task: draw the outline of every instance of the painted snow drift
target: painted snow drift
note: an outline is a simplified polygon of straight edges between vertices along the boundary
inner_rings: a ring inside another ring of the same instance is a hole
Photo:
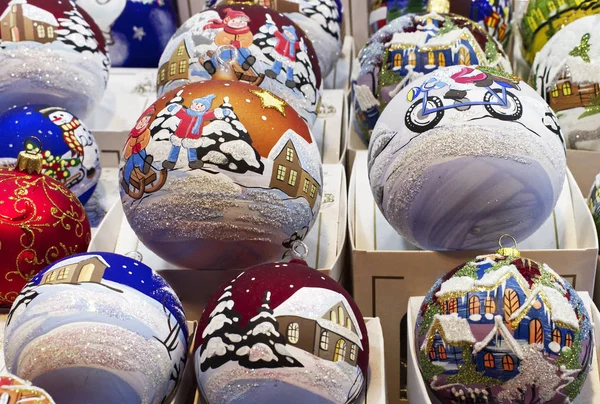
[[[59,403],[112,402],[166,403],[178,386],[187,358],[187,327],[181,303],[169,285],[154,271],[138,261],[111,253],[86,253],[73,256],[57,262],[36,275],[25,287],[15,301],[9,313],[5,332],[4,351],[7,367],[13,373],[48,391]]]
[[[379,119],[370,141],[368,161],[370,184],[376,202],[389,223],[410,242],[424,249],[442,250],[487,249],[495,247],[499,235],[507,233],[524,240],[536,231],[551,214],[564,185],[566,169],[564,141],[556,116],[540,96],[518,78],[504,72],[484,67],[453,66],[439,69],[411,83],[390,102]]]
[[[218,64],[217,49],[221,46],[233,47],[220,56],[226,60],[231,61],[237,79],[266,89],[283,99],[312,126],[316,119],[317,109],[321,96],[322,78],[317,57],[312,44],[301,28],[286,16],[263,6],[255,5],[239,5],[233,4],[203,11],[189,18],[175,34],[165,49],[159,63],[157,86],[159,96],[182,85],[192,82],[211,80],[217,71]]]
[[[564,28],[550,39],[535,58],[531,72],[531,83],[556,113],[565,136],[568,148],[585,150],[600,151],[600,33],[597,28],[600,23],[600,14],[579,19]]]
[[[209,403],[255,402],[332,403],[354,403],[364,388],[368,362],[368,340],[364,321],[358,309],[347,292],[333,280],[310,268],[302,261],[291,261],[252,268],[221,287],[206,307],[198,328],[195,357],[196,374],[201,392]]]
[[[343,38],[341,33],[342,19],[342,6],[335,0],[228,0],[209,0],[206,7],[213,7],[220,4],[254,4],[267,6],[283,14],[299,26],[311,41],[317,55],[322,75],[327,76],[332,70],[341,52]]]
[[[44,158],[42,173],[51,177],[67,186],[80,200],[84,205],[93,193],[100,178],[101,171],[100,162],[100,152],[94,137],[82,122],[72,114],[62,108],[37,105],[14,107],[0,115],[0,158],[17,158],[19,153],[23,149],[23,145],[30,136],[34,136],[40,140],[42,148],[40,152]]]
[[[589,205],[594,221],[599,238],[600,240],[600,174],[596,176],[596,177],[589,196]]]
[[[387,104],[404,88],[411,82],[441,67],[457,65],[483,65],[511,72],[510,64],[501,46],[476,23],[466,18],[453,14],[439,14],[434,12],[425,14],[411,14],[396,19],[377,32],[359,54],[360,72],[353,86],[353,96],[357,131],[368,145],[370,135]]]
[[[194,269],[220,269],[243,268],[280,259],[293,241],[305,237],[319,211],[322,192],[322,170],[319,151],[306,124],[285,101],[265,90],[242,82],[212,80],[187,85],[162,97],[144,113],[132,130],[125,146],[120,173],[122,202],[128,221],[142,242],[155,253],[171,263]]]
[[[38,104],[54,105],[65,108],[83,119],[102,98],[108,78],[109,59],[102,33],[91,17],[72,1],[22,0],[0,0],[0,86],[2,93],[0,100],[0,110],[6,110],[15,105],[26,105],[33,100]]]
[[[578,395],[590,369],[593,351],[592,330],[589,316],[578,295],[567,282],[546,265],[527,259],[493,254],[479,257],[455,269],[436,282],[426,297],[419,312],[415,334],[420,367],[425,383],[442,402],[547,403],[571,402]]]

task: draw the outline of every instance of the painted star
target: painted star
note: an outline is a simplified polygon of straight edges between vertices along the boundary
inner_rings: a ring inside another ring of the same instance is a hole
[[[259,90],[248,90],[252,93],[257,96],[261,100],[262,108],[271,108],[276,110],[284,116],[286,116],[285,108],[287,105],[285,101],[277,97],[271,93],[263,89]]]
[[[146,34],[143,27],[141,27],[133,26],[133,32],[134,30],[133,38],[138,40],[142,42],[143,38]]]

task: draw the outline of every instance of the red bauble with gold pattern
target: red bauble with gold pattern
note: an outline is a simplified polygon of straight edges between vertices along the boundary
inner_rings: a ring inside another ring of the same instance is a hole
[[[91,231],[86,212],[76,196],[62,184],[47,176],[34,172],[30,174],[24,170],[0,168],[0,307],[10,307],[19,292],[31,278],[48,265],[68,256],[86,251],[91,238]]]

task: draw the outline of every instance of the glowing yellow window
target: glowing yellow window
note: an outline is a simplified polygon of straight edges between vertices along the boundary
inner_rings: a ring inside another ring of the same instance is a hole
[[[294,160],[294,151],[292,148],[288,147],[286,150],[286,160],[290,162],[293,162]]]
[[[441,51],[438,55],[438,66],[446,66],[446,61],[445,56]]]
[[[184,45],[182,45],[184,44],[180,45],[177,51],[177,56],[179,57],[183,56],[184,52]]]
[[[555,98],[559,96],[559,90],[557,86],[555,86],[552,90],[551,94],[553,98]]]
[[[176,74],[177,64],[174,62],[170,64],[169,71],[170,76],[172,76]]]
[[[402,56],[403,55],[399,52],[394,55],[394,67],[401,67],[403,61]]]
[[[290,170],[290,174],[289,178],[288,183],[290,186],[295,186],[298,172],[294,170]]]
[[[37,28],[38,37],[40,38],[44,38],[46,32],[43,26],[42,25],[38,25]]]
[[[428,64],[430,65],[434,65],[435,63],[435,56],[433,51],[429,51],[431,52],[428,52]]]
[[[286,172],[287,170],[285,166],[279,164],[277,174],[277,179],[281,181],[283,181],[285,180]]]
[[[572,94],[572,90],[570,82],[569,83],[568,81],[564,83],[562,87],[562,91],[564,96],[569,96]]]

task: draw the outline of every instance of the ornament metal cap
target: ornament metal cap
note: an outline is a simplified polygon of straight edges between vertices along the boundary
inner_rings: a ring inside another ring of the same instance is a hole
[[[17,160],[17,164],[16,168],[17,170],[26,172],[30,174],[34,173],[41,174],[43,167],[43,157],[40,152],[42,147],[41,141],[36,136],[29,136],[24,143],[24,150],[19,153]]]
[[[427,8],[427,12],[434,12],[439,14],[442,13],[449,13],[450,11],[450,1],[448,0],[430,0],[428,3]]]
[[[500,248],[496,251],[496,253],[507,257],[519,257],[521,256],[520,252],[517,248],[517,242],[515,238],[508,234],[504,234],[500,236],[499,241]],[[513,243],[514,243],[514,247],[506,247],[502,245],[502,240],[504,237],[508,237],[508,238],[512,239]]]

